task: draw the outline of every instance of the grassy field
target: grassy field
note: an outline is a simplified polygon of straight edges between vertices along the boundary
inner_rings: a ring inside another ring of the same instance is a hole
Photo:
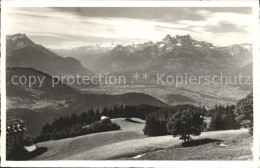
[[[142,130],[144,127],[144,121],[139,119],[134,119],[129,121],[120,118],[112,120],[116,123],[120,125],[122,129],[118,131],[104,132],[60,140],[44,142],[37,144],[41,147],[48,148],[46,152],[34,158],[34,160],[92,160],[115,159],[150,159],[164,160],[195,159],[206,159],[204,160],[217,159],[230,160],[239,159],[243,160],[252,158],[250,149],[252,141],[252,137],[249,136],[248,131],[244,129],[240,130],[219,131],[213,132],[205,132],[200,136],[196,138],[196,145],[193,144],[188,147],[181,147],[181,141],[177,138],[173,138],[172,136],[144,137]],[[226,145],[226,147],[220,147],[221,142]]]
[[[130,158],[129,157],[121,158],[119,159],[127,160],[131,159],[148,160],[253,160],[252,153],[252,136],[245,132],[243,134],[242,130],[241,132],[237,132],[229,137],[215,136],[210,136],[218,139],[204,138],[200,137],[199,139],[195,140],[187,145],[179,144],[173,147],[167,149],[155,151],[143,154],[138,155]]]

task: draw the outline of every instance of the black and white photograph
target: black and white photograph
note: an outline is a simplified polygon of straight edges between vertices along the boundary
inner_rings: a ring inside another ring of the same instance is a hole
[[[181,6],[129,6],[102,6],[14,7],[5,7],[4,32],[2,32],[5,44],[2,48],[5,72],[5,92],[5,108],[1,115],[5,114],[5,144],[4,148],[6,161],[88,161],[92,160],[129,161],[196,161],[253,161],[254,133],[254,124],[253,99],[254,95],[253,61],[255,36],[254,27],[255,18],[252,6],[201,7]]]

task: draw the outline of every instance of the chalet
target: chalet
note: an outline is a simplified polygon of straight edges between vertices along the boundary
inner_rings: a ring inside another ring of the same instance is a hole
[[[101,118],[101,122],[102,121],[106,119],[110,119],[110,118],[106,116],[102,116]]]
[[[20,118],[17,118],[13,119],[7,120],[6,127],[6,154],[7,158],[9,157],[11,153],[14,149],[15,147],[19,147],[23,146],[23,134],[25,130],[27,130],[23,120],[19,119]]]
[[[93,123],[89,125],[84,125],[83,124],[82,129],[91,129],[89,128],[95,129],[93,127]],[[99,119],[101,120],[97,122],[101,123],[102,121],[109,120],[110,120],[110,118],[106,116],[103,116]]]

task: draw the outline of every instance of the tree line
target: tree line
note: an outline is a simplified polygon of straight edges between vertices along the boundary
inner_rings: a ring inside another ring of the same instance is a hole
[[[214,131],[221,130],[238,129],[242,127],[248,127],[251,135],[253,131],[253,93],[251,93],[244,98],[238,101],[236,105],[226,105],[228,106],[220,105],[216,105],[213,109],[209,110],[191,105],[181,105],[173,107],[170,111],[164,111],[158,110],[154,112],[149,114],[146,118],[146,124],[144,130],[144,134],[150,136],[155,136],[166,135],[171,134],[175,136],[180,135],[180,139],[181,138],[185,140],[189,139],[191,134],[195,135],[199,135],[201,130]],[[208,126],[203,121],[205,116],[210,117],[211,120]]]
[[[33,138],[30,138],[34,140],[27,139],[27,140],[29,144],[31,140],[34,143],[50,140],[54,140],[72,137],[88,134],[107,131],[116,130],[120,129],[120,126],[114,123],[112,123],[110,119],[108,119],[101,121],[101,116],[106,116],[110,118],[132,118],[132,117],[144,119],[145,121],[146,116],[151,112],[161,108],[147,105],[138,105],[134,106],[134,105],[119,106],[115,106],[110,108],[106,107],[100,112],[99,108],[95,110],[90,108],[87,112],[83,112],[78,115],[75,113],[73,113],[69,116],[61,116],[57,118],[51,123],[46,123],[42,128],[40,135]]]

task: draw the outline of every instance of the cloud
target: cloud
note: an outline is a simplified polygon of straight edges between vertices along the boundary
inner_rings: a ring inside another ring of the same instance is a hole
[[[206,31],[208,31],[220,34],[223,33],[230,33],[228,32],[233,33],[231,32],[236,33],[249,33],[249,31],[247,31],[247,27],[243,26],[241,27],[235,24],[228,22],[221,22],[216,26],[208,26],[206,29]]]
[[[248,8],[224,8],[226,9],[218,8],[9,8],[7,11],[7,34],[25,33],[36,42],[48,47],[60,48],[69,47],[76,47],[82,45],[105,42],[135,42],[156,41],[160,40],[167,34],[175,35],[189,34],[196,39],[208,41],[217,45],[229,45],[236,43],[250,42],[251,38],[252,22],[252,18]]]
[[[72,14],[90,18],[91,17],[101,17],[106,18],[104,17],[123,18],[140,19],[151,20],[170,21],[172,22],[177,21],[182,19],[199,20],[203,19],[208,16],[204,16],[197,14],[195,10],[191,8],[175,7],[166,7],[162,8],[156,7],[149,7],[145,8],[139,7],[129,7],[117,8],[107,7],[93,8],[89,8],[85,7],[87,8],[53,8],[63,13],[68,13],[68,12]]]

